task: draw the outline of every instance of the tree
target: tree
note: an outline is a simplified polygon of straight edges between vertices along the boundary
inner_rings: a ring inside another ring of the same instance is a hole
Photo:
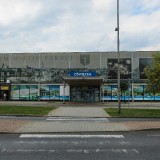
[[[150,66],[146,66],[144,70],[145,73],[147,78],[146,82],[147,84],[147,90],[151,93],[155,95],[155,94],[160,92],[160,52],[153,55],[153,62],[151,68]]]
[[[125,94],[128,89],[128,83],[124,81],[121,81],[120,83],[121,93],[124,94],[124,102],[125,100]]]

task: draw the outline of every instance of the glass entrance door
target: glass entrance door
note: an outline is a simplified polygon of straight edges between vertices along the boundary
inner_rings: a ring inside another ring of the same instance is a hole
[[[71,91],[70,89],[71,95],[70,93],[71,97],[71,101],[76,102],[99,102],[100,98],[100,87],[91,86],[87,86],[73,87],[71,85]]]

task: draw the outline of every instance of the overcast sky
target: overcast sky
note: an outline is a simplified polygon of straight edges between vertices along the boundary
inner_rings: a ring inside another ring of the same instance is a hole
[[[90,51],[117,51],[117,34],[115,31],[116,25],[116,4],[117,0],[0,0],[0,53],[17,52],[57,52]],[[160,50],[160,0],[119,0],[120,4],[120,51],[137,51],[141,50],[145,51],[150,50]]]

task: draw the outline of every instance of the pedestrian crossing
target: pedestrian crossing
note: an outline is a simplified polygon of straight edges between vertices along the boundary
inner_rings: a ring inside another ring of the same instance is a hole
[[[97,118],[91,117],[87,118],[81,117],[49,117],[45,120],[48,121],[80,121],[95,122],[109,122],[108,118]]]
[[[0,153],[5,155],[6,154],[19,154],[23,155],[28,154],[35,154],[35,153],[48,155],[52,154],[53,156],[56,155],[62,155],[62,154],[70,156],[77,154],[86,155],[92,156],[92,154],[99,157],[99,154],[103,154],[104,156],[108,155],[112,157],[113,156],[123,157],[123,160],[127,160],[133,155],[139,156],[140,152],[135,146],[132,146],[132,142],[131,142],[122,134],[21,134],[16,138],[19,138],[11,142],[7,147],[6,142],[5,144],[0,146]]]
[[[33,157],[29,159],[34,159],[34,156],[34,155],[38,156],[37,159],[43,159],[42,156],[50,156],[49,160],[50,159],[63,159],[62,157],[66,158],[67,155],[70,160],[75,159],[75,156],[77,156],[81,159],[85,159],[86,155],[92,160],[101,158],[101,160],[110,159],[129,160],[127,159],[138,160],[145,160],[152,155],[152,159],[159,159],[159,137],[160,135],[158,131],[154,132],[152,131],[150,132],[135,133],[131,132],[103,132],[99,132],[99,134],[88,132],[88,134],[84,133],[60,133],[32,134],[34,133],[27,134],[1,135],[0,150],[1,159],[5,159],[7,155],[7,159],[17,159],[16,156],[20,155],[20,158],[25,160],[27,154]],[[151,143],[153,145],[147,145]]]

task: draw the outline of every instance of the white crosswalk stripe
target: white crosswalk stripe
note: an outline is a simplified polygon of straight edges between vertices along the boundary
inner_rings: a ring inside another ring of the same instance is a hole
[[[110,121],[106,118],[87,118],[75,117],[77,118],[71,117],[49,117],[45,120],[50,121],[89,121],[92,122],[90,121],[96,122],[94,121],[100,122],[98,121],[104,122],[108,122]]]
[[[122,135],[59,135],[45,134],[22,134],[21,133],[20,138],[124,138],[124,136]]]

